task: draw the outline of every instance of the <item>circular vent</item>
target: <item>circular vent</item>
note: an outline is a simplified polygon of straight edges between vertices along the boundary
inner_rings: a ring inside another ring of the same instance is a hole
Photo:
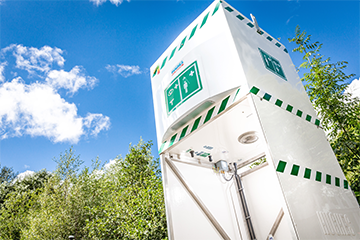
[[[239,136],[238,141],[243,144],[250,144],[256,142],[258,139],[258,137],[255,131],[251,131],[247,132]]]

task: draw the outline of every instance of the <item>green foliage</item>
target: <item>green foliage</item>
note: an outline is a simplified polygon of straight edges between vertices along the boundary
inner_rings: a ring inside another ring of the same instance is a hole
[[[15,178],[17,174],[15,173],[14,173],[13,169],[5,166],[1,168],[0,172],[0,184],[4,182],[10,183],[14,178],[15,180]],[[1,164],[0,166],[1,167]]]
[[[293,42],[298,46],[292,51],[302,53],[304,62],[298,67],[308,70],[301,79],[310,98],[314,106],[321,118],[321,123],[327,134],[332,148],[356,196],[360,204],[360,100],[345,92],[348,85],[346,82],[355,76],[352,74],[348,75],[343,72],[348,63],[344,61],[333,63],[330,62],[330,58],[325,58],[320,52],[322,45],[318,42],[311,42],[311,35],[307,35],[305,31],[301,32],[298,26],[295,32],[295,37],[288,41]]]
[[[78,239],[167,239],[166,220],[162,185],[160,177],[158,164],[151,155],[151,142],[145,143],[141,140],[136,146],[130,145],[129,152],[125,158],[117,157],[110,166],[101,166],[99,159],[94,160],[92,170],[85,168],[80,172],[82,162],[79,156],[71,148],[55,160],[58,164],[57,168],[52,175],[44,175],[45,171],[36,173],[27,179],[14,182],[12,190],[6,196],[3,206],[0,210],[0,239],[67,239],[69,235],[74,235]]]

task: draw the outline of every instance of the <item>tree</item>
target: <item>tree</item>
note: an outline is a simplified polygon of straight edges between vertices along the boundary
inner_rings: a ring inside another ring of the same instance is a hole
[[[94,163],[94,169],[85,168],[80,172],[81,161],[79,156],[75,155],[72,148],[61,155],[57,161],[58,165],[53,175],[46,184],[38,199],[37,203],[29,212],[28,220],[29,224],[22,232],[23,239],[64,239],[73,234],[77,239],[166,239],[167,232],[163,191],[158,165],[151,155],[151,142],[145,143],[141,140],[136,146],[130,145],[129,152],[125,158],[117,157],[111,166],[103,167],[98,159]]]
[[[349,183],[359,203],[360,203],[360,100],[345,91],[348,85],[346,82],[350,79],[354,77],[354,74],[346,75],[343,70],[347,67],[348,62],[342,61],[331,63],[330,58],[326,58],[319,53],[323,45],[318,42],[311,42],[311,35],[307,35],[305,31],[301,31],[297,25],[295,32],[295,36],[288,41],[293,42],[298,46],[292,51],[302,53],[304,62],[298,67],[308,70],[301,79],[313,105],[321,118],[321,125],[327,134],[329,141]]]
[[[15,173],[14,173],[13,169],[5,166],[1,168],[0,172],[0,184],[4,182],[5,182],[9,183],[10,182],[14,179],[15,179],[15,178],[17,174]],[[1,164],[0,166],[1,167]]]

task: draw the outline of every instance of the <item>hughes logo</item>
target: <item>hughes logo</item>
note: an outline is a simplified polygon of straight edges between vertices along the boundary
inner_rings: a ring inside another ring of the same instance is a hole
[[[183,66],[184,66],[184,64],[182,60],[171,72],[172,76]]]

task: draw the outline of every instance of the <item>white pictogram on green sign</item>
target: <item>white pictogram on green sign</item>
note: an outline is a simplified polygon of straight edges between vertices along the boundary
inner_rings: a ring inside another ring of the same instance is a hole
[[[168,86],[164,91],[167,110],[168,114],[175,110],[176,107],[180,105],[192,96],[198,92],[202,89],[201,81],[197,64],[196,60],[190,65],[175,78]]]
[[[259,50],[261,54],[262,58],[266,68],[277,75],[282,78],[286,81],[288,80],[286,78],[284,72],[281,66],[279,61],[265,52],[259,48]]]

